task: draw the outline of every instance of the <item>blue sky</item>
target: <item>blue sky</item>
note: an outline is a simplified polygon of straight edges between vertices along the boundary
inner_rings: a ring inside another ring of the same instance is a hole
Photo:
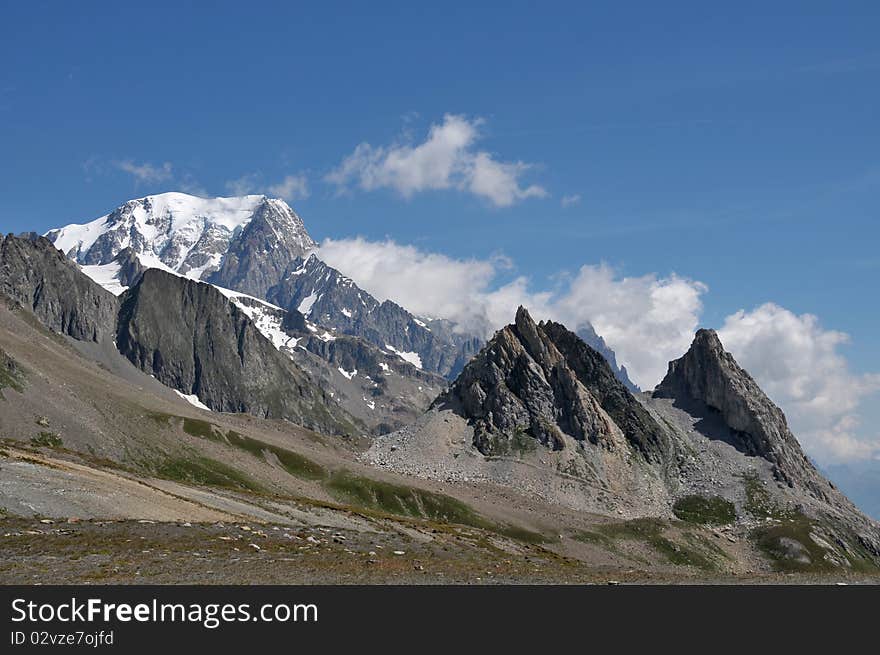
[[[392,240],[457,259],[486,261],[502,253],[513,265],[496,269],[496,287],[525,275],[532,293],[554,286],[560,273],[606,262],[618,278],[676,274],[703,283],[699,323],[720,328],[730,314],[772,302],[798,316],[817,315],[820,329],[846,332],[851,341],[831,349],[846,358],[848,383],[880,370],[878,293],[880,226],[880,6],[875,2],[737,3],[724,8],[703,3],[510,3],[502,12],[497,4],[451,3],[429,7],[408,3],[212,3],[210,9],[177,3],[25,3],[4,3],[0,51],[0,230],[39,230],[98,217],[129,198],[175,189],[227,196],[233,188],[269,189],[292,177],[306,186],[292,185],[292,202],[315,238]],[[326,179],[364,141],[378,160],[392,149],[420,145],[451,114],[476,130],[466,157],[484,152],[496,163],[513,166],[516,188],[541,190],[503,206],[455,179],[445,188],[403,192],[393,180],[365,190],[362,176],[353,175],[342,188]],[[876,394],[863,392],[858,438],[870,440],[879,435]]]

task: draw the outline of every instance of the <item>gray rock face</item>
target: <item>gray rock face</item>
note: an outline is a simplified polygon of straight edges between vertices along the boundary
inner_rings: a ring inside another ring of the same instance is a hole
[[[357,337],[340,336],[329,341],[308,333],[299,340],[298,346],[303,348],[292,355],[308,354],[318,358],[321,364],[315,374],[321,377],[325,387],[333,390],[334,398],[353,415],[359,418],[376,434],[384,434],[398,429],[416,420],[432,401],[446,386],[446,380],[440,376],[421,370]],[[300,357],[294,357],[307,370],[311,366]]]
[[[353,416],[361,420],[368,431],[381,434],[398,428],[416,419],[446,385],[445,378],[420,369],[396,355],[380,348],[361,338],[343,334],[336,330],[330,330],[306,320],[300,312],[294,309],[287,311],[250,296],[230,293],[232,303],[241,308],[277,349],[311,374],[316,383],[341,406]]]
[[[91,281],[79,271],[78,267],[69,261],[45,238],[34,235],[24,238],[7,235],[0,244],[0,293],[33,312],[47,328],[79,340],[98,341],[113,335],[117,305],[116,297]]]
[[[422,369],[442,375],[454,375],[475,349],[479,341],[472,337],[451,337],[451,330],[438,334],[426,323],[391,301],[380,302],[357,286],[352,280],[312,255],[306,259],[299,258],[290,265],[279,283],[268,290],[267,299],[282,307],[300,312],[313,322],[349,335],[358,336],[388,352],[411,353],[418,356]]]
[[[700,403],[709,412],[718,412],[731,431],[729,437],[733,444],[744,453],[764,458],[774,464],[774,472],[778,479],[793,487],[797,482],[824,498],[829,486],[813,467],[788,427],[784,414],[763,392],[751,376],[738,365],[730,353],[725,351],[714,330],[700,329],[688,352],[680,359],[670,362],[668,373],[654,392],[655,397],[672,398],[694,411],[700,412]]]
[[[659,461],[670,448],[663,431],[615,376],[604,358],[559,324],[534,322],[524,308],[520,307],[514,324],[501,329],[484,349],[467,365],[448,391],[435,400],[434,408],[452,408],[474,426],[474,445],[484,454],[509,451],[513,443],[526,435],[553,449],[561,449],[564,443],[561,434],[599,446],[610,446],[615,421],[631,446],[647,461]]]
[[[133,364],[168,386],[196,396],[211,409],[227,412],[243,412],[262,417],[286,419],[309,428],[332,433],[350,432],[353,426],[348,416],[309,376],[275,348],[257,329],[247,315],[211,286],[185,279],[154,269],[148,269],[137,284],[122,295],[117,330],[117,347]]]
[[[146,268],[142,265],[135,252],[130,248],[126,248],[117,254],[112,261],[120,265],[119,272],[117,278],[119,282],[122,286],[129,287],[134,286],[139,280]]]
[[[596,333],[595,329],[591,324],[587,324],[578,329],[576,333],[578,337],[594,350],[598,352],[606,359],[615,375],[631,392],[637,393],[642,390],[630,380],[626,367],[618,364],[615,352],[610,348],[602,337]]]
[[[265,199],[257,208],[248,224],[231,241],[219,269],[208,278],[214,284],[264,298],[270,288],[276,285],[292,261],[302,256],[317,245],[308,234],[300,217],[282,201]]]

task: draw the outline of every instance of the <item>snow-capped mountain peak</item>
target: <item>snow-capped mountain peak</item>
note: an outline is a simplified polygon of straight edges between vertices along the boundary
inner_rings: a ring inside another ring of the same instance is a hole
[[[257,218],[270,241],[279,242],[299,253],[315,246],[298,215],[282,200],[259,195],[223,198],[203,198],[177,192],[169,192],[128,201],[110,213],[85,224],[72,224],[49,232],[45,235],[63,252],[82,265],[108,265],[123,249],[130,248],[146,266],[163,268],[194,279],[206,279],[221,268],[226,254]],[[276,243],[266,243],[271,248]]]

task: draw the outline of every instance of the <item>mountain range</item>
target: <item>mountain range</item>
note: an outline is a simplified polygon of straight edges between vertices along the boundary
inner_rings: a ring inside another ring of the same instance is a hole
[[[320,259],[320,251],[297,214],[284,201],[258,196],[206,199],[171,192],[130,201],[104,216],[37,235],[7,236],[0,243],[0,406],[0,431],[7,447],[18,453],[26,446],[55,465],[122,469],[139,480],[176,480],[175,494],[204,498],[226,486],[249,517],[275,511],[291,493],[322,503],[343,501],[351,507],[439,523],[465,524],[517,552],[526,533],[557,555],[583,562],[678,567],[736,574],[766,570],[824,574],[873,572],[880,563],[880,526],[863,515],[806,457],[783,414],[725,349],[714,330],[701,330],[654,391],[639,391],[604,340],[587,324],[571,330],[553,321],[534,321],[525,307],[487,342],[446,320],[419,318],[390,300],[381,301]],[[10,508],[54,508],[41,489],[12,478]],[[210,497],[215,510],[234,501],[228,494]],[[241,449],[255,457],[242,470]],[[22,476],[29,455],[16,454]],[[91,500],[81,500],[86,512],[97,512]],[[257,490],[271,505],[244,494]]]

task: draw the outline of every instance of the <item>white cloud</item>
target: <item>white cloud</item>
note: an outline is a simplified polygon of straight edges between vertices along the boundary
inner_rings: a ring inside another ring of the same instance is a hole
[[[856,374],[851,371],[840,349],[849,339],[845,333],[822,328],[816,316],[809,314],[798,315],[773,303],[766,303],[749,312],[741,310],[728,317],[719,333],[723,344],[790,418],[793,431],[809,452],[820,461],[829,462],[862,458],[880,455],[880,439],[868,439],[857,435],[859,424],[858,407],[867,397],[880,391],[880,374]]]
[[[487,335],[512,321],[518,304],[526,306],[536,319],[552,318],[575,330],[590,321],[615,351],[636,382],[648,388],[656,384],[665,372],[668,361],[684,353],[692,340],[701,307],[700,296],[707,290],[703,284],[674,275],[663,277],[652,275],[630,278],[618,276],[609,266],[584,266],[573,276],[562,276],[554,289],[532,290],[528,279],[521,276],[499,287],[495,284],[500,272],[511,268],[511,262],[505,258],[458,260],[391,241],[373,242],[358,238],[324,241],[318,254],[322,259],[352,278],[367,291],[381,299],[390,298],[418,315],[447,318],[458,322],[465,331]]]
[[[496,206],[505,207],[527,198],[547,196],[546,190],[538,185],[521,186],[520,178],[531,166],[522,162],[501,162],[487,152],[473,149],[479,137],[480,119],[470,120],[463,116],[446,114],[442,123],[432,125],[425,141],[416,145],[404,142],[391,145],[374,147],[368,143],[362,143],[324,178],[342,190],[354,185],[366,191],[389,188],[408,198],[417,193],[432,190],[458,189],[486,199]]]
[[[267,187],[268,194],[277,197],[290,201],[303,199],[309,196],[308,186],[306,177],[302,174],[296,175],[287,175],[281,182]]]
[[[560,203],[563,208],[567,208],[574,205],[579,204],[582,198],[580,194],[572,194],[563,196]]]
[[[256,173],[251,173],[225,183],[227,190],[234,195],[241,196],[252,194],[264,194],[274,197],[278,197],[290,202],[307,198],[309,194],[308,182],[306,175],[302,173],[285,176],[283,180],[275,184],[265,184],[262,180],[262,176]]]
[[[391,299],[418,315],[448,318],[464,323],[468,328],[480,329],[468,310],[486,291],[499,270],[509,266],[509,262],[501,257],[489,260],[459,260],[440,254],[424,252],[412,246],[399,244],[391,240],[376,242],[357,238],[340,240],[327,239],[322,243],[318,254],[325,262],[356,280],[357,284],[380,300]]]
[[[117,168],[132,175],[138,183],[153,183],[166,181],[171,179],[172,175],[172,164],[169,162],[165,162],[157,166],[146,162],[138,164],[131,160],[121,160],[113,163]]]
[[[554,310],[562,322],[575,327],[589,321],[616,353],[620,362],[625,365],[633,380],[645,389],[653,388],[665,374],[669,361],[681,356],[687,349],[699,324],[699,318],[702,307],[701,296],[709,289],[703,283],[673,274],[666,276],[651,274],[635,277],[619,277],[611,267],[601,266],[583,266],[570,282],[566,291],[556,301]]]
[[[246,174],[236,179],[227,181],[225,187],[229,193],[235,196],[243,196],[252,194],[257,192],[257,188],[259,184],[259,176],[255,174]]]

